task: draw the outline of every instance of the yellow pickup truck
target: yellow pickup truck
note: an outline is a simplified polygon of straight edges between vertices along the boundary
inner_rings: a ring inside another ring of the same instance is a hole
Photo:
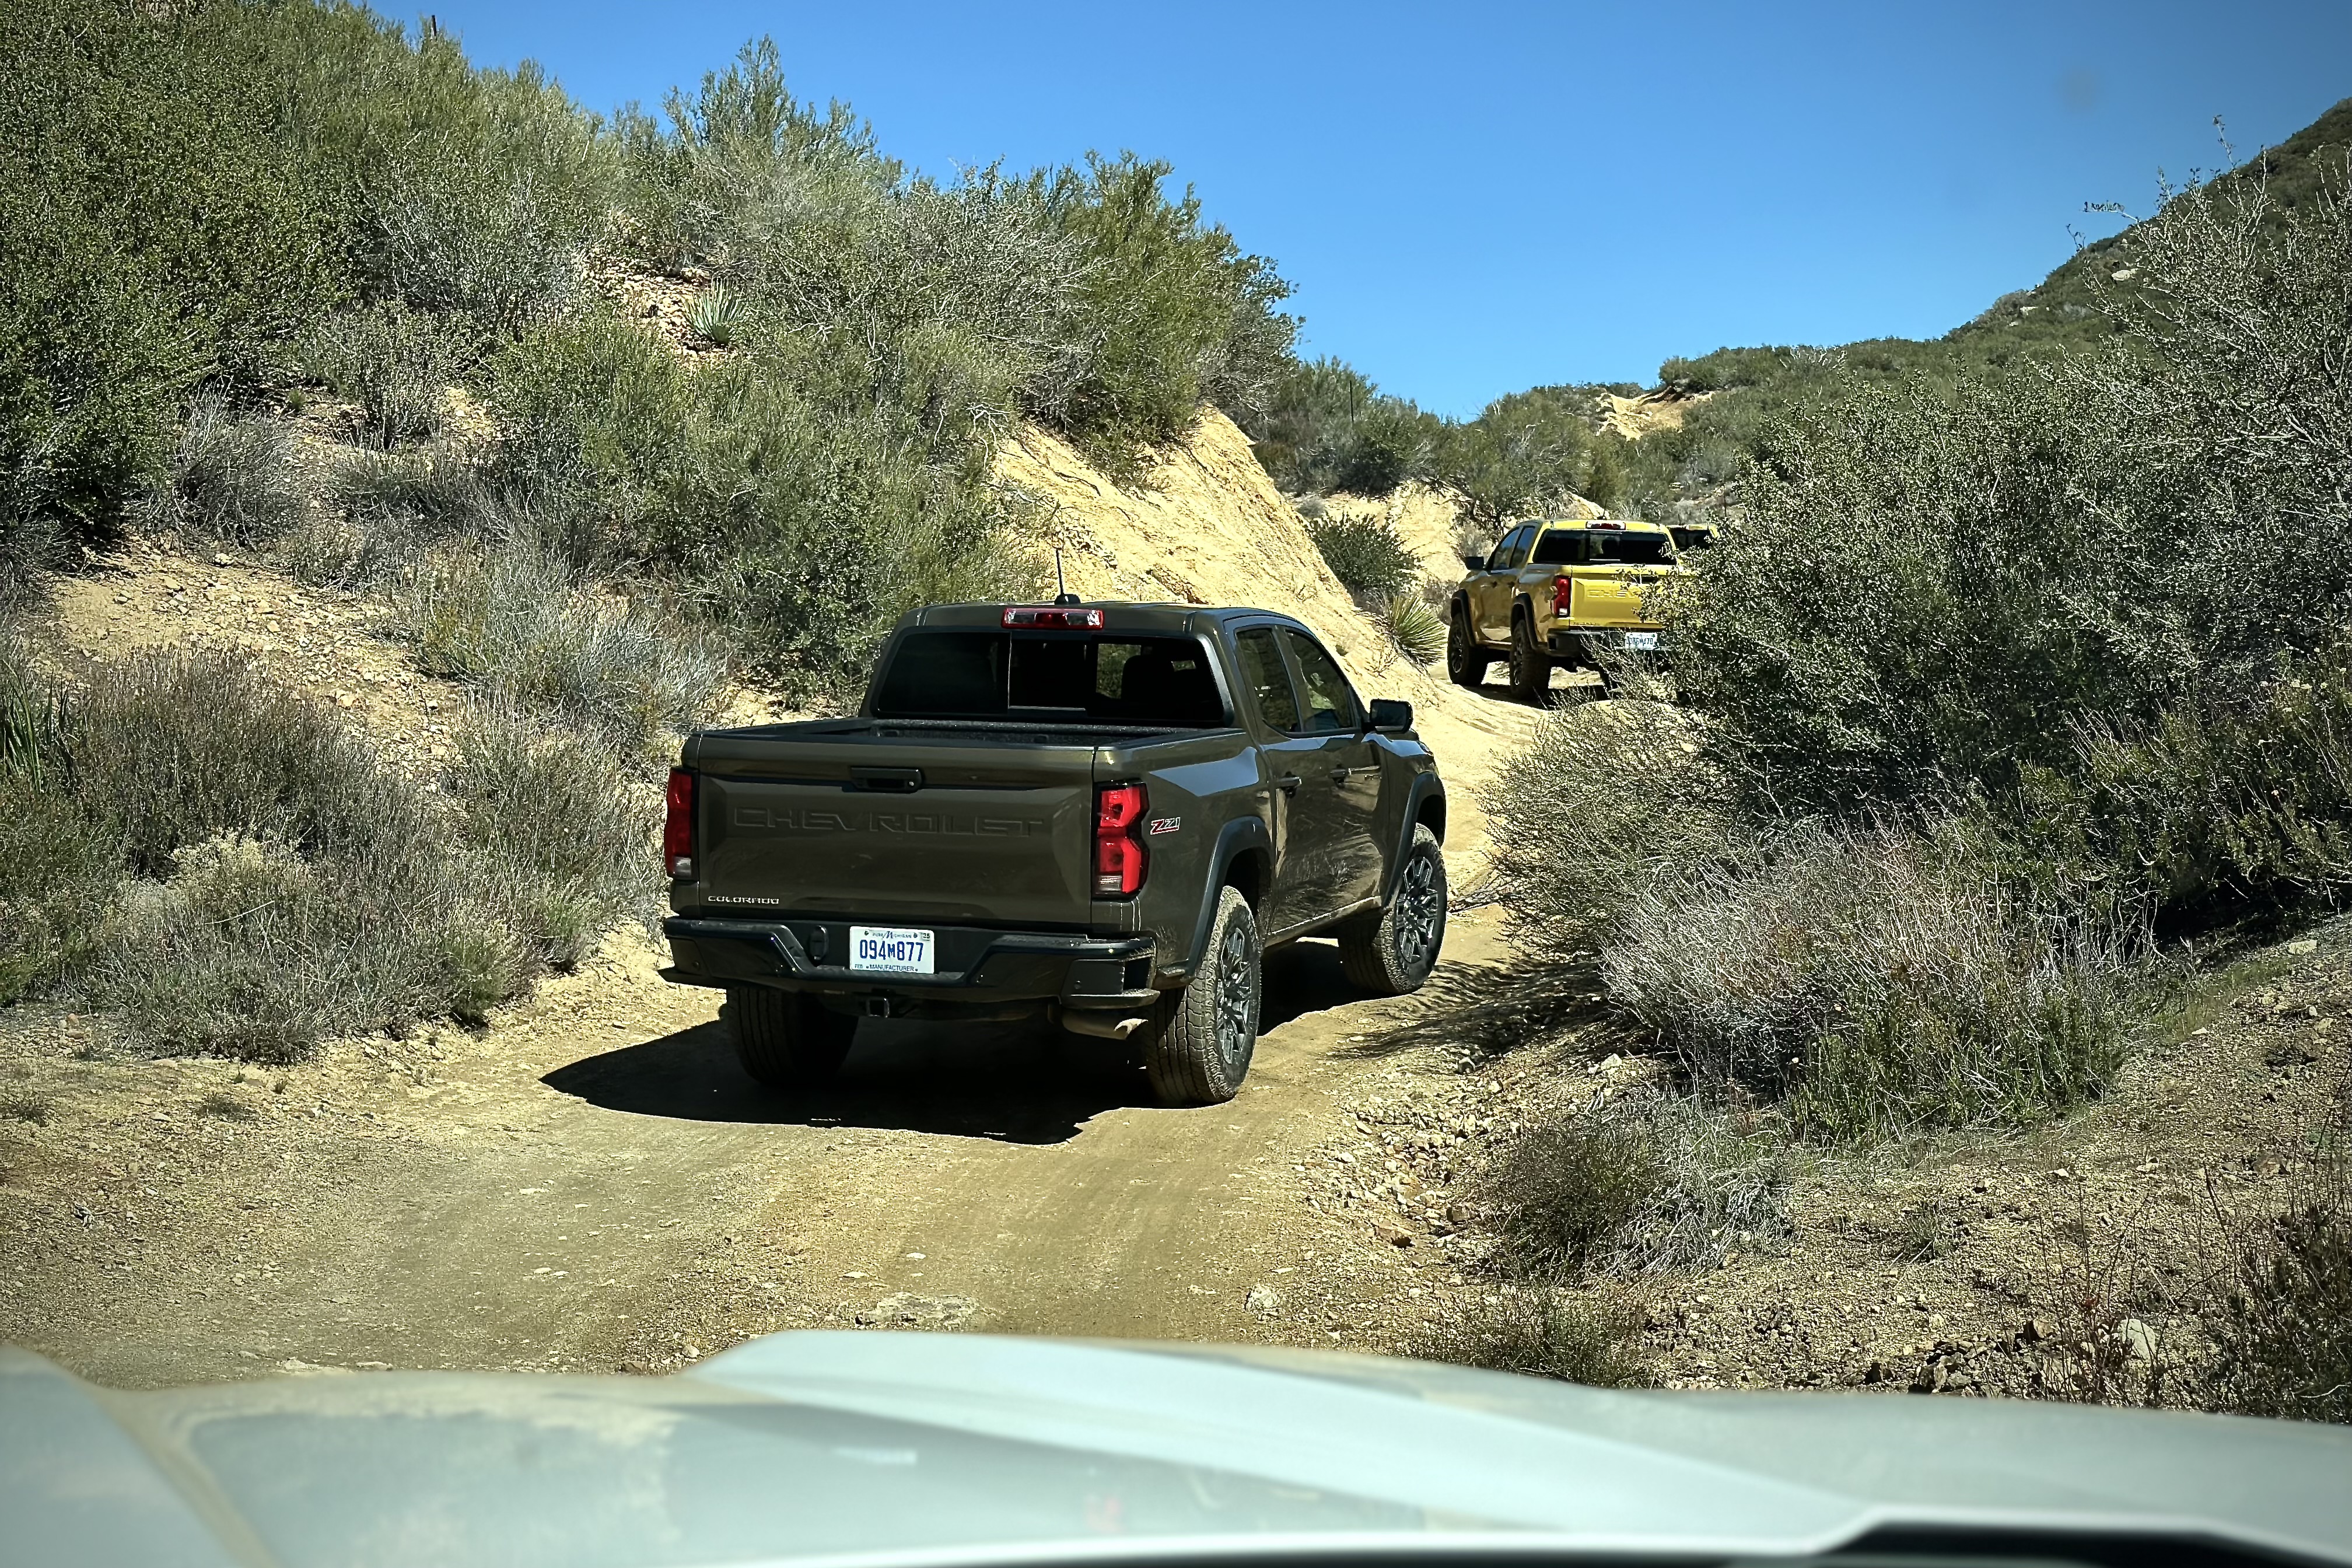
[[[1447,653],[1448,676],[1465,688],[1482,685],[1493,659],[1507,658],[1513,692],[1532,700],[1547,689],[1555,667],[1602,668],[1597,656],[1603,650],[1648,651],[1656,647],[1659,625],[1644,604],[1644,592],[1666,577],[1683,573],[1669,529],[1644,521],[1611,520],[1541,520],[1514,526],[1486,557],[1465,556],[1469,572],[1451,598]]]

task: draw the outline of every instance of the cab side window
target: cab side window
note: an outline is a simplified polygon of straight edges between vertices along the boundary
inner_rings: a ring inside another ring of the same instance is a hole
[[[1351,687],[1333,658],[1312,638],[1286,629],[1283,634],[1299,667],[1303,680],[1307,711],[1304,731],[1312,733],[1353,732],[1360,729],[1359,706]]]
[[[1244,689],[1240,700],[1258,714],[1264,723],[1279,732],[1294,732],[1300,728],[1298,707],[1286,668],[1276,645],[1274,628],[1261,626],[1242,631],[1236,637],[1238,666]]]
[[[1496,545],[1487,559],[1486,569],[1490,571],[1510,569],[1524,562],[1529,530],[1523,527],[1509,531]]]

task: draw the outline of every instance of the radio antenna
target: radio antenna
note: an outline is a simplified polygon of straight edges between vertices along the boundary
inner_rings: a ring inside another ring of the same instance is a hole
[[[1076,605],[1080,602],[1077,596],[1067,592],[1065,581],[1061,548],[1056,545],[1054,552],[1056,580],[1056,594],[1054,603],[1057,605]]]

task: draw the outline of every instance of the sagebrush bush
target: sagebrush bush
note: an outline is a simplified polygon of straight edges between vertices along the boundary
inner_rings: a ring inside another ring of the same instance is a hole
[[[306,369],[338,393],[361,405],[363,435],[374,445],[388,448],[434,437],[444,424],[446,388],[468,366],[469,354],[460,330],[446,319],[410,308],[395,298],[330,317],[314,329],[305,347]]]
[[[205,398],[191,407],[178,440],[168,488],[156,498],[148,520],[154,525],[175,528],[198,539],[249,548],[272,542],[296,527],[303,518],[306,499],[292,467],[292,438],[283,423],[263,413],[234,414],[216,399]]]
[[[1533,1278],[1559,1281],[1597,1274],[1627,1275],[1714,1267],[1738,1248],[1769,1247],[1790,1229],[1785,1197],[1790,1171],[1783,1143],[1767,1132],[1743,1135],[1688,1100],[1639,1090],[1628,1099],[1601,1103],[1541,1124],[1507,1147],[1483,1182],[1486,1201],[1497,1212],[1507,1265]]]
[[[1995,857],[1957,824],[1932,831],[1800,823],[1757,838],[1731,856],[1638,888],[1600,963],[1612,1000],[1674,1049],[1696,1079],[1784,1100],[1800,1126],[1834,1137],[1855,1137],[1929,1128],[2034,1122],[2077,1108],[2101,1091],[2120,1062],[2148,969],[2144,941],[2127,913],[2099,910],[2005,879]]]
[[[1391,525],[1373,517],[1326,516],[1307,522],[1307,531],[1326,563],[1342,584],[1357,595],[1383,598],[1404,593],[1417,582],[1421,570],[1419,559]]]
[[[0,660],[0,997],[65,984],[120,1015],[144,1048],[285,1061],[303,1056],[323,1037],[446,1016],[473,1022],[521,992],[541,967],[571,965],[617,919],[646,916],[652,905],[654,787],[608,746],[492,710],[468,716],[446,787],[432,794],[388,769],[322,710],[224,655],[153,655],[103,668],[83,687],[54,690],[16,655]]]
[[[588,736],[546,728],[521,714],[493,708],[478,710],[459,734],[459,754],[446,785],[459,812],[460,836],[483,868],[482,901],[499,916],[499,928],[524,942],[537,963],[569,969],[617,920],[649,917],[655,907],[657,803],[650,779],[634,772],[625,755]]]
[[[1598,1387],[1648,1387],[1656,1384],[1656,1374],[1641,1357],[1636,1342],[1643,1322],[1640,1305],[1629,1298],[1538,1287],[1516,1289],[1465,1309],[1460,1315],[1425,1329],[1412,1351],[1418,1358],[1548,1378]]]
[[[660,746],[709,714],[727,679],[723,658],[617,595],[583,585],[560,563],[526,547],[509,546],[489,553],[457,552],[428,556],[401,598],[421,668],[473,685],[495,706],[523,709],[593,731],[632,751]]]
[[[12,637],[0,636],[0,1005],[45,988],[73,967],[98,942],[114,902],[114,891],[122,876],[119,847],[75,808],[59,767],[58,692],[32,666],[25,646]]]
[[[129,868],[142,876],[169,876],[184,846],[226,837],[283,842],[310,858],[363,855],[378,843],[423,836],[421,810],[410,792],[390,787],[368,747],[305,696],[270,680],[226,652],[142,652],[106,665],[64,700],[58,775],[89,817],[121,840]]]
[[[173,876],[129,900],[120,934],[93,960],[81,982],[95,1002],[119,1012],[141,1046],[158,1054],[204,1053],[272,1063],[299,1060],[328,1036],[404,1025],[419,1017],[443,1016],[479,1023],[489,1006],[520,993],[531,968],[518,937],[465,898],[465,868],[437,856],[427,841],[371,846],[372,854],[307,858],[273,841],[231,837],[188,845],[176,854]]]
[[[1505,756],[1481,802],[1492,820],[1494,884],[1515,919],[1547,944],[1571,945],[1609,935],[1633,898],[1654,882],[1684,878],[1725,852],[1735,819],[1728,784],[1701,748],[1702,729],[1687,715],[1663,704],[1624,702],[1551,710],[1538,721],[1526,746]]]

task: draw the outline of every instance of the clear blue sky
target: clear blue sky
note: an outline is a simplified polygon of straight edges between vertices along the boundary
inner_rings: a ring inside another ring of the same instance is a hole
[[[1532,384],[1652,379],[1662,358],[1729,344],[1937,335],[2065,259],[2072,227],[2096,236],[2116,222],[2083,214],[2084,201],[2115,200],[2145,213],[2160,168],[2176,174],[2221,162],[2210,121],[2221,114],[2242,157],[2292,133],[2352,90],[2352,0],[2235,0],[2231,4],[1643,4],[1050,5],[652,4],[638,0],[426,0],[479,62],[541,61],[588,108],[660,100],[761,33],[774,36],[800,97],[843,100],[872,121],[887,152],[936,174],[1002,157],[1021,168],[1126,148],[1171,160],[1245,248],[1273,257],[1295,286],[1308,353],[1340,354],[1387,388],[1457,416]]]

